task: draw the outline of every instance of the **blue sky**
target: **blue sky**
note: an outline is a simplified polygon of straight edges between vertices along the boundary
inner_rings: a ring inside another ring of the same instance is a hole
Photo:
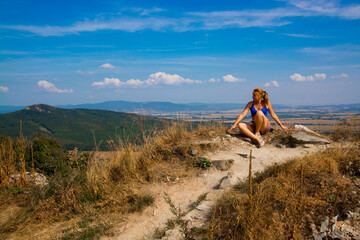
[[[319,0],[205,1],[200,0],[170,1],[131,0],[127,1],[58,1],[0,0],[0,105],[26,105],[41,103],[54,105],[67,104],[93,103],[111,100],[142,101],[168,101],[178,103],[200,102],[209,103],[245,103],[251,100],[252,89],[260,87],[269,92],[269,98],[272,103],[292,105],[315,105],[360,103],[360,1]]]

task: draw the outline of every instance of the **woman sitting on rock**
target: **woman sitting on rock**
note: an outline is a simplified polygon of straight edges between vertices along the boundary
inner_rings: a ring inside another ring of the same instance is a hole
[[[272,106],[268,98],[268,93],[260,88],[255,88],[252,96],[253,100],[247,104],[243,111],[238,117],[233,126],[226,131],[229,133],[237,126],[242,133],[254,140],[259,148],[265,144],[265,140],[260,136],[269,132],[271,126],[267,117],[267,113],[269,112],[271,116],[278,125],[284,130],[288,130],[288,128],[282,125],[280,121],[275,113],[272,108]],[[245,117],[250,109],[252,117],[252,124],[245,123],[241,123],[241,120]]]

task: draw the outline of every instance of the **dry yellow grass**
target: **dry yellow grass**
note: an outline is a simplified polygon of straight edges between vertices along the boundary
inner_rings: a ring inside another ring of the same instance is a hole
[[[350,140],[351,141],[359,141],[360,139],[360,116],[356,116],[355,115],[343,120],[338,124],[333,126],[333,130],[331,136],[333,140],[338,141]]]
[[[18,154],[20,170],[20,177],[19,186],[22,187],[26,186],[28,183],[26,179],[25,159],[26,144],[27,142],[23,135],[22,130],[22,122],[20,119],[20,129],[19,138],[17,139],[17,143],[19,147],[19,154]]]
[[[272,166],[262,173],[258,174],[253,181],[253,192],[247,194],[248,182],[241,183],[234,189],[224,195],[216,205],[214,231],[214,239],[308,239],[311,235],[310,220],[318,224],[327,216],[340,215],[357,206],[360,197],[353,192],[358,190],[349,179],[343,178],[343,174],[354,176],[355,173],[338,166],[350,163],[359,166],[360,162],[360,152],[358,148],[349,149],[332,149],[322,153],[318,153],[280,165]]]
[[[15,165],[14,164],[14,159],[13,142],[11,138],[7,137],[5,141],[1,144],[0,149],[0,186],[5,186],[6,188],[9,184],[9,178],[14,170]]]
[[[135,145],[115,139],[107,141],[111,151],[105,155],[101,152],[87,153],[80,153],[75,149],[61,163],[55,174],[50,179],[49,185],[41,189],[26,187],[33,192],[20,200],[18,195],[14,194],[9,186],[7,190],[8,195],[0,200],[6,204],[13,204],[24,209],[1,225],[0,237],[6,237],[19,230],[31,232],[31,229],[46,222],[51,223],[81,216],[97,216],[100,221],[109,212],[126,213],[135,209],[141,209],[141,204],[146,204],[152,201],[142,201],[147,198],[136,190],[142,185],[161,180],[165,176],[171,178],[186,176],[194,171],[194,157],[189,153],[195,149],[199,155],[208,150],[191,143],[196,140],[205,139],[226,133],[222,123],[210,125],[206,122],[191,132],[191,126],[175,122],[160,132],[143,132],[144,144]],[[307,218],[317,223],[322,215],[330,215],[333,208],[336,213],[351,205],[354,198],[351,194],[352,186],[351,182],[341,177],[343,173],[358,175],[360,167],[359,149],[338,149],[272,168],[253,179],[253,185],[250,192],[234,190],[226,195],[216,206],[212,221],[211,236],[218,238],[231,238],[240,239],[245,236],[255,239],[270,239],[295,238],[299,239],[308,233]],[[15,172],[15,164],[20,161],[21,155],[14,159],[13,141],[9,139],[0,147],[1,171],[1,184],[7,184],[9,175]],[[356,128],[350,128],[353,140],[359,132]],[[339,203],[334,204],[336,193],[340,199]]]
[[[164,176],[172,178],[185,176],[194,173],[194,157],[190,154],[191,150],[196,150],[199,155],[204,149],[191,143],[197,139],[209,138],[209,127],[214,131],[219,131],[215,134],[225,134],[225,129],[221,128],[221,124],[215,126],[208,123],[202,125],[197,129],[190,132],[191,126],[175,122],[162,131],[149,133],[144,132],[144,143],[140,145],[134,145],[117,139],[107,141],[111,151],[107,155],[100,152],[80,153],[75,149],[69,152],[66,158],[61,160],[59,167],[55,170],[55,174],[50,177],[48,185],[42,188],[27,187],[32,193],[25,198],[21,203],[23,210],[1,226],[2,232],[0,236],[7,236],[21,229],[29,231],[35,226],[40,225],[45,222],[52,223],[85,215],[91,215],[101,216],[98,214],[111,212],[124,213],[140,210],[145,206],[153,201],[150,196],[144,196],[136,190],[142,185],[161,180]],[[8,158],[10,145],[2,145],[1,150],[2,162],[1,169],[11,165]],[[9,203],[18,197],[7,190]],[[27,141],[20,137],[24,145]]]

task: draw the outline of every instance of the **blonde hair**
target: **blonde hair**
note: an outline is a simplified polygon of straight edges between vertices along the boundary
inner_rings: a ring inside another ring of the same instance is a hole
[[[263,91],[261,88],[257,88],[253,90],[253,92],[258,94],[258,95],[262,97],[262,98],[265,102],[265,104],[268,104],[269,98],[268,100],[268,95],[267,91]]]

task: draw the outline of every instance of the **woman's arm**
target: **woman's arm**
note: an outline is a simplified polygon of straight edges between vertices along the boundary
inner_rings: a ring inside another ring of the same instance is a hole
[[[288,130],[288,128],[286,126],[282,125],[282,124],[277,116],[273,110],[272,106],[270,102],[268,102],[268,110],[271,116],[278,125],[284,130]]]
[[[238,117],[233,125],[228,131],[232,131],[235,127],[236,129],[236,127],[246,115],[248,112],[251,106],[252,102],[249,102],[246,106],[242,112]]]

